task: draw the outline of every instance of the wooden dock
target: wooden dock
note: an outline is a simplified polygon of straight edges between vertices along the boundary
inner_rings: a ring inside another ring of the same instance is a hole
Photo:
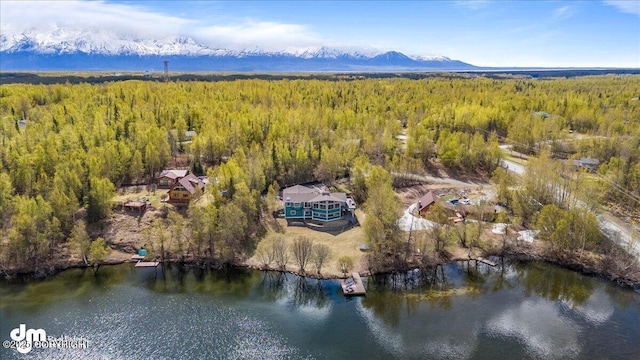
[[[131,260],[138,261],[144,260],[145,257],[137,254],[135,254],[131,256]]]
[[[135,265],[135,267],[157,267],[159,264],[159,262],[148,262],[138,261]]]
[[[352,277],[342,281],[341,285],[344,295],[348,296],[365,295],[366,292],[364,286],[360,277],[359,273],[353,271]]]
[[[482,257],[478,257],[476,258],[472,258],[469,260],[474,260],[477,262],[481,262],[490,266],[495,267],[496,265],[496,263],[490,260],[486,259]]]

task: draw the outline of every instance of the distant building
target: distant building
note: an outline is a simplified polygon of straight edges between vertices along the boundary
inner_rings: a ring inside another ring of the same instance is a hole
[[[186,132],[185,130],[183,134],[185,142],[186,141],[191,141],[197,134],[197,132],[196,131],[188,130]],[[179,138],[179,134],[177,130],[173,129],[169,130],[170,134],[175,138]]]
[[[430,206],[434,204],[436,200],[436,198],[435,194],[431,191],[427,193],[422,197],[418,200],[418,209],[420,216],[425,217],[427,212],[430,207]]]
[[[196,133],[198,132],[189,130],[190,131],[185,131],[185,139],[186,141],[190,141],[198,134]]]
[[[311,188],[300,185],[296,185],[283,190],[284,214],[286,219],[291,219],[314,220],[326,222],[340,219],[347,213],[352,214],[356,207],[355,202],[344,193],[333,193],[315,188]]]
[[[577,167],[581,167],[593,172],[597,171],[597,170],[599,166],[600,162],[598,159],[592,158],[582,158],[578,160],[574,160],[573,164]]]

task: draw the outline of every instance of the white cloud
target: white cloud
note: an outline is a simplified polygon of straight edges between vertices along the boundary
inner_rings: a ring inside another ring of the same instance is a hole
[[[181,36],[192,37],[197,41],[212,47],[223,47],[237,50],[247,48],[258,48],[268,50],[277,50],[289,47],[332,45],[329,41],[314,34],[305,26],[301,25],[240,19],[232,23],[205,23],[176,15],[169,15],[153,11],[141,6],[107,3],[103,1],[2,1],[0,3],[1,19],[1,30],[6,36],[34,28],[44,30],[49,33],[53,33],[58,29],[100,29],[122,34],[146,37],[160,38],[172,36]]]
[[[483,8],[484,8],[489,4],[489,0],[461,0],[453,2],[455,5],[472,10],[477,10]]]
[[[569,6],[562,6],[562,7],[555,9],[552,14],[553,18],[560,20],[562,20],[570,18],[573,14],[572,8]]]
[[[209,46],[236,49],[259,46],[262,50],[278,50],[288,47],[300,47],[318,45],[323,45],[323,40],[309,31],[305,26],[294,24],[287,24],[272,22],[263,22],[250,20],[242,23],[229,25],[217,25],[194,28],[193,35],[196,40],[200,41]]]
[[[540,299],[536,300],[526,300],[517,306],[508,308],[488,321],[486,327],[490,334],[517,338],[524,343],[528,350],[536,357],[548,359],[563,359],[575,357],[581,350],[577,335],[577,325],[571,320],[561,315],[553,303]]]
[[[121,32],[133,33],[139,35],[147,35],[151,34],[168,36],[181,31],[194,22],[187,19],[147,11],[140,7],[128,5],[112,4],[101,2],[75,1],[37,2],[27,1],[22,2],[12,1],[2,1],[0,7],[2,14],[2,31],[20,31],[32,28],[105,28]]]
[[[612,6],[618,9],[619,11],[640,16],[640,1],[636,0],[610,0],[608,1],[604,1],[605,4]]]

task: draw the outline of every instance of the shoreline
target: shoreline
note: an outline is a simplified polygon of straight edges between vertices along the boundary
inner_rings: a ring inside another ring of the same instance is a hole
[[[487,256],[519,261],[539,261],[550,264],[591,277],[595,277],[614,284],[620,287],[640,292],[640,278],[636,279],[615,274],[611,272],[602,271],[593,266],[577,262],[571,262],[552,256],[544,254],[535,254],[520,252],[507,252],[503,255],[487,255]],[[83,263],[68,262],[64,264],[52,265],[39,270],[18,272],[10,275],[3,271],[2,280],[6,281],[21,277],[30,277],[39,280],[48,278],[66,270],[93,268]],[[312,271],[303,273],[292,269],[283,269],[266,266],[255,265],[245,262],[227,265],[236,268],[287,273],[297,276],[320,280],[331,280],[346,279],[344,276],[318,274]],[[386,271],[371,273],[367,271],[357,271],[362,276],[368,276],[410,271],[416,269],[447,265],[463,261],[475,261],[472,259],[455,257],[449,260],[422,265],[411,265],[402,269],[390,269]],[[164,264],[179,265],[184,265],[208,269],[221,270],[226,266],[221,263],[215,263],[205,264],[191,261],[165,261]],[[107,266],[127,264],[135,264],[136,262],[129,259],[114,259],[105,262],[99,266]]]

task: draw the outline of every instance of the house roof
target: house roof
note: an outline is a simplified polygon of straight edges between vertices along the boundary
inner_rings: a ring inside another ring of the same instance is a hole
[[[346,202],[346,194],[342,193],[322,193],[308,201],[310,202],[329,201],[342,202]]]
[[[593,158],[582,158],[578,161],[582,164],[585,165],[597,165],[601,162],[597,159]]]
[[[192,174],[188,174],[188,175],[182,178],[178,181],[180,185],[182,185],[187,191],[193,195],[196,191],[196,188],[203,190],[205,185],[203,181],[197,177]]]
[[[429,192],[419,199],[418,204],[419,202],[419,210],[422,210],[434,203],[436,198],[435,194],[431,191],[429,191]]]
[[[318,195],[315,191],[310,193],[298,193],[284,194],[284,200],[287,201],[296,203],[301,202],[308,202],[310,201]]]
[[[158,178],[166,177],[172,179],[177,179],[182,178],[186,176],[188,172],[188,170],[167,169],[162,171]]]
[[[582,158],[578,160],[573,160],[573,164],[574,166],[591,167],[596,167],[598,166],[600,162],[598,159],[592,158]]]
[[[328,201],[345,202],[347,201],[347,197],[345,193],[333,193],[323,192],[318,189],[311,188],[300,185],[297,185],[284,189],[283,190],[283,197],[285,201],[294,202],[309,202]]]
[[[283,195],[298,194],[303,194],[316,193],[318,190],[300,185],[297,185],[283,189]]]

